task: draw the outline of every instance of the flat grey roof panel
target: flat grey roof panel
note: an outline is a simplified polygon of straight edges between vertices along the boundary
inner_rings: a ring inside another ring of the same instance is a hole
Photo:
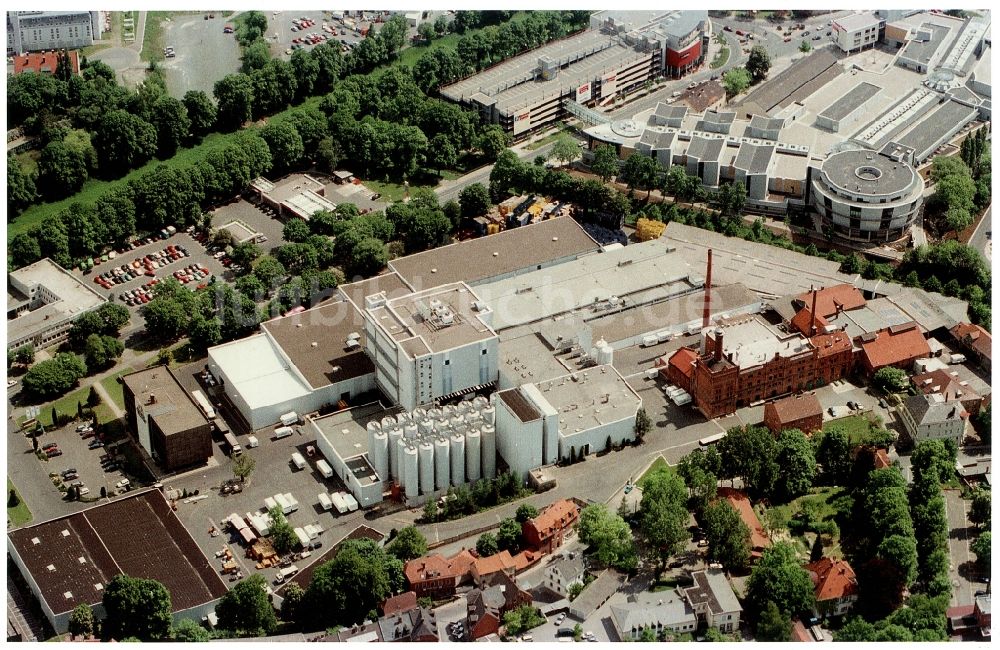
[[[834,121],[838,121],[848,116],[870,99],[876,95],[881,89],[877,86],[866,82],[863,82],[842,96],[820,114],[820,116]]]
[[[930,31],[932,35],[931,39],[926,41],[918,40],[910,40],[904,47],[900,55],[901,58],[918,62],[927,65],[934,54],[945,39],[950,31],[947,27],[928,23],[924,23],[920,26],[920,30],[926,30]]]

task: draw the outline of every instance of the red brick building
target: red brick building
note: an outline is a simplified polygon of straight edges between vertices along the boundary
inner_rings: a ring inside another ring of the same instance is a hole
[[[821,404],[813,392],[791,396],[769,402],[765,405],[764,414],[764,423],[772,432],[776,434],[785,429],[798,429],[807,433],[822,429],[823,421],[823,413]]]
[[[966,323],[960,323],[949,331],[961,346],[987,370],[991,370],[991,352],[992,342],[990,333],[978,325]]]
[[[54,75],[58,64],[59,53],[55,51],[47,52],[32,52],[13,57],[15,75],[25,72]],[[76,50],[66,52],[73,75],[80,75],[79,54]]]
[[[957,376],[944,369],[940,369],[912,376],[911,383],[917,391],[925,395],[937,393],[943,395],[946,401],[960,401],[965,411],[972,415],[978,413],[983,401],[983,397]]]
[[[526,543],[543,554],[550,554],[563,543],[565,533],[577,523],[579,516],[579,508],[574,502],[567,500],[560,500],[550,505],[535,518],[528,520],[522,524],[522,534]]]
[[[404,566],[404,572],[411,589],[418,598],[427,597],[438,599],[449,597],[455,594],[457,583],[456,576],[447,560],[439,554],[434,554],[408,561]]]
[[[813,582],[815,591],[816,609],[822,616],[842,616],[849,611],[858,598],[858,585],[856,575],[849,563],[843,560],[836,560],[824,557],[816,562],[804,565]]]
[[[694,405],[709,419],[729,414],[752,403],[824,385],[847,376],[851,372],[854,362],[853,346],[849,336],[841,331],[806,338],[800,335],[780,337],[759,324],[745,318],[736,327],[751,325],[761,332],[762,338],[741,346],[736,353],[745,355],[739,358],[731,351],[726,352],[724,338],[726,326],[706,335],[704,356],[689,350],[677,350],[667,364],[668,380],[692,395]],[[693,354],[694,359],[690,374],[683,372]],[[764,350],[769,356],[748,358],[759,350]]]
[[[882,367],[894,367],[908,370],[916,360],[930,356],[930,347],[916,323],[911,322],[883,329],[876,333],[865,334],[859,337],[861,347],[860,364],[869,376]]]

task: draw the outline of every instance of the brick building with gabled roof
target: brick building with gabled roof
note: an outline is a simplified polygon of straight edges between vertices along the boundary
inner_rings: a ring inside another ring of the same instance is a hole
[[[962,347],[967,351],[987,370],[991,370],[991,352],[992,342],[990,332],[978,325],[966,323],[960,323],[951,328],[950,332]]]
[[[894,367],[907,370],[918,359],[930,356],[930,347],[916,323],[911,322],[884,329],[876,333],[865,334],[860,337],[861,349],[860,362],[866,373],[871,374],[884,367]]]
[[[813,392],[799,394],[768,402],[764,409],[764,423],[775,435],[783,430],[794,428],[807,433],[822,429],[823,421],[823,412],[821,404]]]
[[[415,591],[408,591],[401,594],[396,595],[386,599],[382,604],[382,612],[384,616],[390,616],[398,613],[405,612],[418,607],[418,600]]]
[[[543,554],[551,553],[562,544],[566,530],[571,530],[579,518],[579,507],[572,501],[564,499],[551,504],[536,517],[525,521],[522,525],[522,532],[525,542],[539,551]]]
[[[917,391],[926,395],[937,393],[943,395],[946,401],[959,400],[967,413],[973,415],[979,412],[983,400],[982,396],[971,387],[967,381],[963,381],[958,377],[958,373],[953,374],[945,369],[939,369],[912,376],[911,383]]]
[[[447,559],[438,554],[433,554],[407,561],[404,566],[404,572],[411,589],[416,593],[417,597],[445,598],[454,595],[457,584],[456,575]]]
[[[718,488],[717,496],[726,500],[739,515],[750,531],[751,561],[756,562],[761,556],[764,550],[772,544],[753,508],[752,504],[746,494],[739,490],[731,488]]]
[[[843,560],[824,557],[817,561],[804,565],[814,585],[817,612],[824,616],[842,616],[849,611],[858,598],[858,583],[855,573],[849,563]]]
[[[835,315],[841,311],[848,311],[866,306],[866,300],[857,288],[849,284],[843,283],[800,294],[793,299],[793,304],[800,308],[811,305],[815,293],[816,312],[819,317],[828,318]]]

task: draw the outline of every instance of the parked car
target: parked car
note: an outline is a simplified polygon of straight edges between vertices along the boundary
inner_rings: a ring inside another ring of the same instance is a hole
[[[43,452],[44,451],[49,451],[47,450],[58,448],[58,444],[54,442],[50,442],[52,443],[48,443],[42,447]]]

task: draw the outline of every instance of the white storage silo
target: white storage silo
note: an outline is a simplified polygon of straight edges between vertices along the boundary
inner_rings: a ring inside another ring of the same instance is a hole
[[[381,424],[382,428],[387,430],[392,428],[396,423],[395,418],[391,416],[387,416],[382,419]]]
[[[424,418],[427,414],[427,410],[421,407],[418,407],[412,411],[412,421],[418,421]]]
[[[403,451],[403,486],[406,496],[410,498],[417,496],[419,492],[418,457],[418,451],[415,445],[411,443],[407,443]]]
[[[442,412],[438,407],[433,407],[427,411],[426,416],[432,420],[436,420],[442,418]]]
[[[449,418],[454,415],[457,411],[457,407],[453,404],[447,404],[441,408],[442,413]]]
[[[388,435],[385,431],[380,430],[375,433],[374,438],[370,443],[369,448],[369,458],[374,469],[380,480],[387,481],[389,478],[389,471],[388,458],[389,454],[388,443]]]
[[[433,431],[433,421],[427,418],[417,421],[418,430],[421,435],[427,435]]]
[[[420,492],[423,494],[431,494],[434,490],[434,446],[430,440],[422,440],[418,447],[419,469],[419,478]]]
[[[492,404],[488,404],[481,409],[480,413],[484,422],[492,425],[495,424],[495,408]]]
[[[467,414],[472,408],[471,401],[464,400],[457,405],[457,412],[460,414]]]
[[[410,416],[408,412],[403,412],[396,415],[396,423],[399,425],[404,425],[410,420]]]
[[[418,425],[411,422],[407,422],[403,427],[404,438],[409,439],[413,439],[417,438],[418,430]]]
[[[434,458],[435,462],[435,487],[439,490],[448,488],[450,477],[450,443],[448,438],[440,437],[434,442],[435,450]]]
[[[607,365],[613,363],[613,348],[602,338],[600,338],[595,346],[596,352],[593,356],[599,365]]]
[[[468,482],[473,482],[481,479],[481,434],[479,428],[471,428],[466,435],[466,478]]]
[[[491,424],[484,424],[481,428],[481,461],[484,478],[491,479],[496,477],[496,435],[494,426]]]
[[[479,395],[474,398],[471,403],[476,409],[481,411],[484,408],[489,405],[489,401],[486,397]]]
[[[434,427],[435,431],[442,432],[450,428],[450,420],[446,417],[442,417],[435,420],[434,423]]]
[[[400,450],[399,443],[402,439],[402,430],[398,428],[392,428],[388,430],[388,444],[389,470],[390,474],[393,479],[398,479],[400,470],[399,462],[400,458],[399,453]]]
[[[452,415],[449,421],[453,427],[457,429],[464,425],[465,420],[465,416],[457,413]]]
[[[458,486],[465,483],[465,438],[463,434],[455,433],[450,437],[451,457],[451,485]]]

